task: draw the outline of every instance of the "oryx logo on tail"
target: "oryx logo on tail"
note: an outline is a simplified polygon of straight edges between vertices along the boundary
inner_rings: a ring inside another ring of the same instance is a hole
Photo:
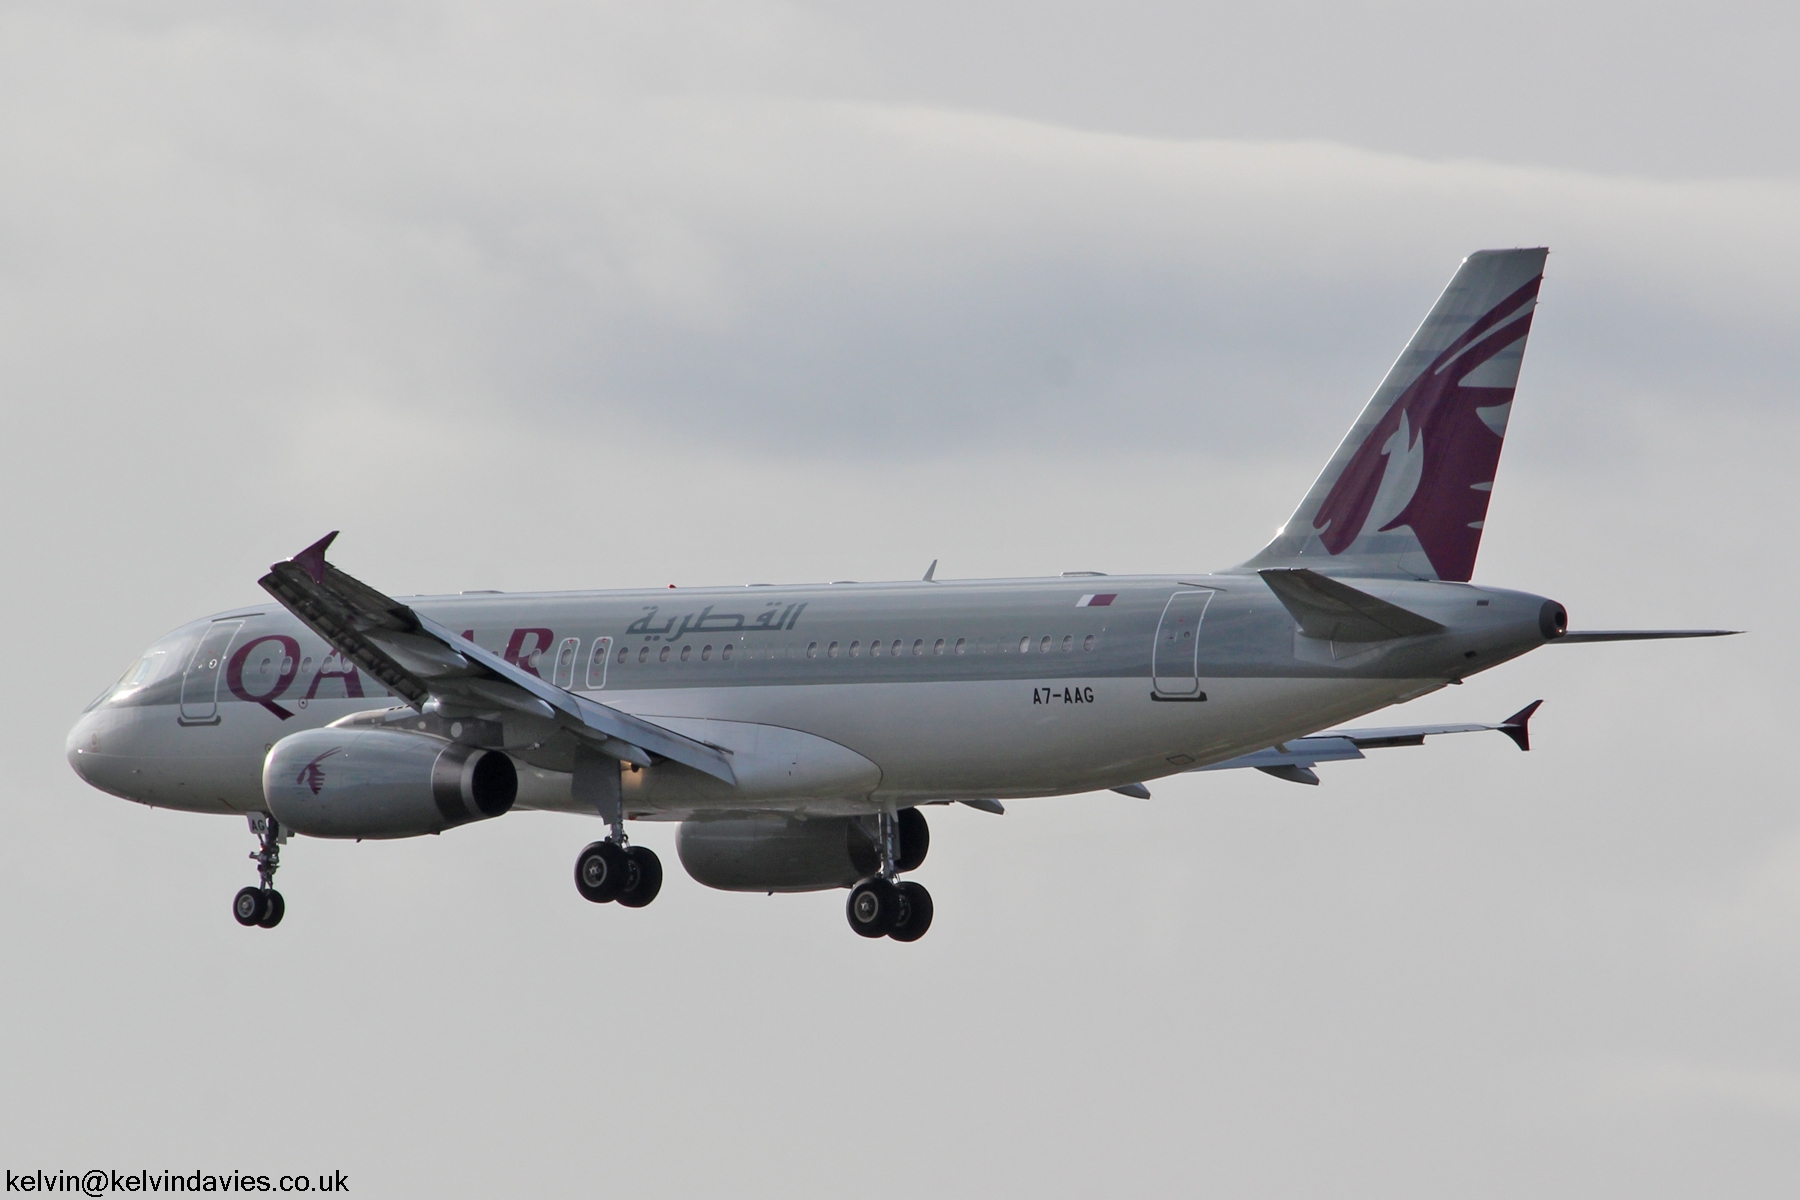
[[[1300,563],[1336,573],[1468,581],[1473,571],[1547,252],[1541,249],[1478,252],[1466,259],[1287,525],[1249,565],[1259,568]]]
[[[1312,521],[1326,549],[1335,556],[1349,549],[1366,528],[1379,533],[1410,526],[1440,579],[1468,580],[1472,573],[1524,347],[1541,276],[1503,299],[1446,348],[1393,403],[1342,470]]]

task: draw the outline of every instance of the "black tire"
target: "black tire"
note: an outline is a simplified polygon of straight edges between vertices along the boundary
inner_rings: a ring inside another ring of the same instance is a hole
[[[877,876],[862,880],[852,888],[846,906],[846,917],[852,929],[860,936],[874,938],[885,936],[892,928],[899,914],[900,902],[898,888],[891,882]]]
[[[917,869],[926,859],[929,849],[929,827],[925,816],[916,808],[903,808],[896,814],[899,849],[895,868],[898,873],[905,873]]]
[[[934,914],[934,905],[929,892],[923,885],[910,881],[897,883],[900,905],[899,918],[887,935],[896,941],[909,942],[918,940],[929,930]]]
[[[264,914],[265,908],[264,894],[261,888],[253,887],[244,887],[237,892],[234,898],[233,913],[239,924],[247,927],[259,924]]]
[[[626,907],[641,908],[651,903],[659,893],[663,880],[663,872],[659,857],[645,846],[630,846],[626,852],[631,868],[628,874],[628,885],[620,891],[616,898],[619,904]]]
[[[577,889],[584,898],[596,904],[613,901],[628,883],[629,861],[624,850],[612,842],[600,841],[588,845],[578,857],[574,875]]]
[[[264,911],[257,923],[261,928],[273,928],[281,922],[285,912],[285,903],[281,893],[273,889],[267,889],[263,894]]]

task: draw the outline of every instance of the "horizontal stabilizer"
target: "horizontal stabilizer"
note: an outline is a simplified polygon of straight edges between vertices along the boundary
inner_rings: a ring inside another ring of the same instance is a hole
[[[1655,640],[1732,636],[1744,632],[1735,630],[1600,630],[1596,631],[1570,631],[1557,638],[1555,642],[1584,643]]]
[[[1308,637],[1339,642],[1366,643],[1444,632],[1443,625],[1307,568],[1269,568],[1258,572]]]

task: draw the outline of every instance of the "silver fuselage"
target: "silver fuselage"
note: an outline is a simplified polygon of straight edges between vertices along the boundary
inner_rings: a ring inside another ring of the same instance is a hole
[[[1149,780],[1260,750],[1420,695],[1543,645],[1539,596],[1460,583],[1382,579],[1345,581],[1446,626],[1442,634],[1360,645],[1308,639],[1257,574],[1129,576],[416,597],[408,604],[553,682],[729,751],[739,779],[735,788],[670,761],[625,774],[628,815],[659,820],[754,812],[858,813],[933,800],[1000,799],[1079,793]],[[263,759],[282,736],[401,704],[273,602],[193,622],[162,640],[80,719],[67,740],[70,762],[94,786],[152,806],[231,814],[263,810]],[[508,711],[497,716],[505,748],[520,766],[519,807],[570,809],[571,742],[546,720]]]

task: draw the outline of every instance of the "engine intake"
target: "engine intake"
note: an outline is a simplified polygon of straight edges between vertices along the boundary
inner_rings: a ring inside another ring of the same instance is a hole
[[[722,890],[760,892],[803,892],[848,887],[876,872],[879,866],[879,820],[874,816],[797,818],[773,817],[691,820],[679,825],[675,846],[685,871],[700,884]],[[899,854],[896,867],[908,872],[923,863],[929,848],[929,829],[923,814],[913,807],[898,813]]]
[[[416,733],[329,727],[296,733],[276,743],[265,760],[262,785],[269,811],[280,823],[299,833],[326,838],[399,838],[436,833],[461,824],[502,815],[512,807],[518,791],[517,769],[506,754]]]

